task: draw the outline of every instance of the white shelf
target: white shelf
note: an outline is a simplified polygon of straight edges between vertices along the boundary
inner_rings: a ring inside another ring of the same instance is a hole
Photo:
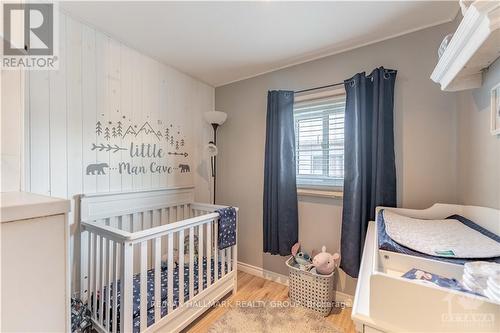
[[[440,84],[443,91],[457,91],[478,88],[482,85],[482,70],[487,67],[497,59],[500,55],[500,2],[496,1],[475,1],[468,9],[458,28],[454,34],[449,44],[431,75],[431,79],[435,82]]]

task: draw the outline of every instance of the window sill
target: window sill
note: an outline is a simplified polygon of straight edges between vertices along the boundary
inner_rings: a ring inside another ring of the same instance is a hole
[[[326,198],[339,199],[343,199],[343,192],[339,191],[329,190],[307,189],[303,188],[299,188],[298,190],[297,188],[297,195],[302,196],[309,196]]]

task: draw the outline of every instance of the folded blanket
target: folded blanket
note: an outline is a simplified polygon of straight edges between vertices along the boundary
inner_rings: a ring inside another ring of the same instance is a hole
[[[219,250],[232,246],[236,244],[236,209],[232,207],[223,208],[216,211],[220,216],[218,223],[218,246]]]

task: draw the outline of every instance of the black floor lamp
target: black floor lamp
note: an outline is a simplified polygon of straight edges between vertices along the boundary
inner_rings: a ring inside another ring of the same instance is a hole
[[[213,204],[215,204],[216,198],[216,170],[217,138],[217,131],[218,127],[224,123],[227,118],[227,114],[223,112],[219,111],[210,111],[204,113],[204,118],[206,122],[212,125],[214,134],[213,137],[213,141],[209,141],[209,145],[212,145],[211,149],[215,152],[211,158],[211,165],[213,181]]]

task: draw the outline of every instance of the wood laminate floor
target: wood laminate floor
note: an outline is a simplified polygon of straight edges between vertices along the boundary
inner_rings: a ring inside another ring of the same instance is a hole
[[[225,302],[233,305],[231,306],[250,304],[249,301],[288,301],[288,287],[284,285],[242,272],[238,270],[238,292],[224,299]],[[210,309],[203,315],[182,332],[197,333],[207,332],[208,328],[230,308],[227,306],[215,306]],[[351,319],[351,308],[334,309],[327,319],[336,325],[340,329],[347,333],[355,333],[354,324]]]

